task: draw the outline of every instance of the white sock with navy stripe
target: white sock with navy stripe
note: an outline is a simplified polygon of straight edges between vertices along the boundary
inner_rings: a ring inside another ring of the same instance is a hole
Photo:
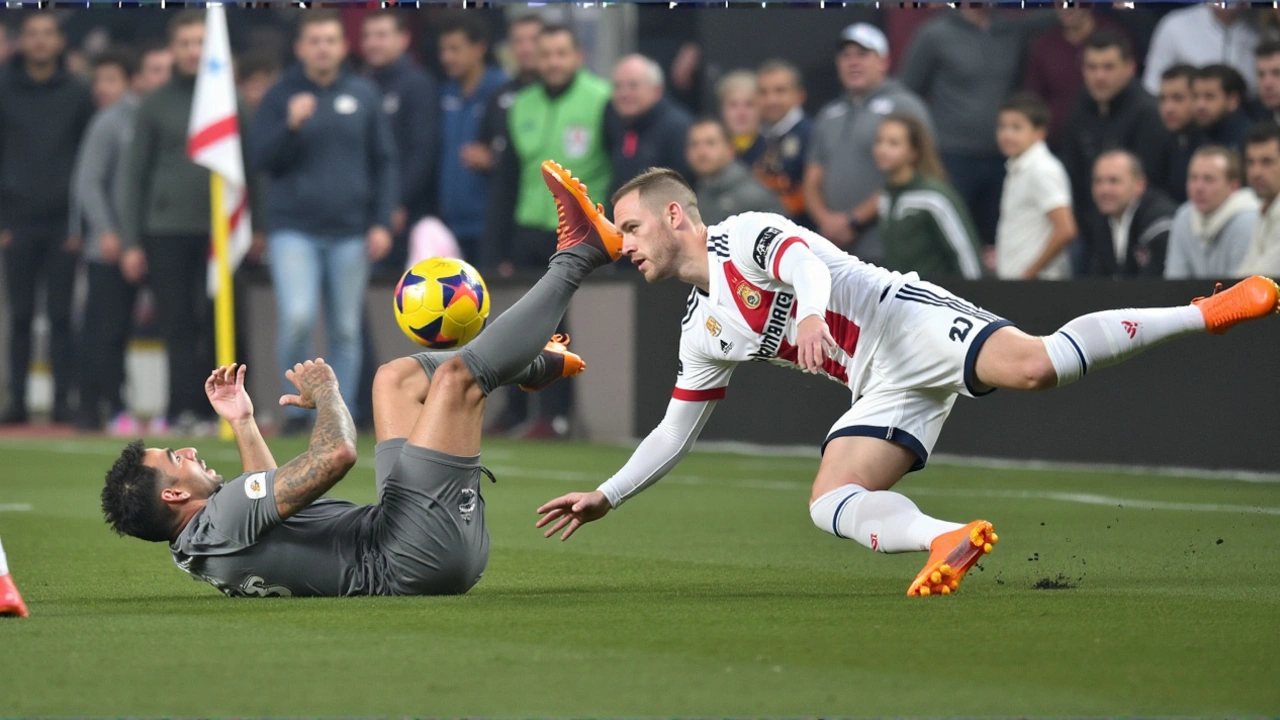
[[[1093,313],[1076,318],[1052,335],[1041,338],[1056,372],[1059,387],[1076,381],[1092,369],[1110,366],[1129,358],[1152,346],[1180,336],[1206,330],[1203,315],[1197,306],[1188,305],[1179,307],[1111,310]]]
[[[0,544],[0,577],[7,575],[9,571],[7,564],[7,559],[2,544]]]
[[[813,521],[817,527],[838,537],[852,539],[873,550],[886,553],[929,551],[932,540],[944,533],[964,526],[925,516],[909,498],[891,491],[869,491],[859,485],[846,485],[825,494],[812,503],[810,510]]]

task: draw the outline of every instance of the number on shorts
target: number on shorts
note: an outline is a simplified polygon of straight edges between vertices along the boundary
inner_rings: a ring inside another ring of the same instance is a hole
[[[967,318],[961,317],[957,317],[954,321],[949,333],[949,336],[952,340],[963,343],[966,339],[973,326],[973,322]]]

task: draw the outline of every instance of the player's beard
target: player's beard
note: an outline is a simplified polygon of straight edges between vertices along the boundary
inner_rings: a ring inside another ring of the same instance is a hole
[[[676,275],[678,249],[679,245],[678,240],[673,230],[664,226],[661,228],[662,236],[652,245],[652,252],[647,255],[645,259],[648,265],[648,272],[644,274],[648,283],[655,283],[668,279]]]

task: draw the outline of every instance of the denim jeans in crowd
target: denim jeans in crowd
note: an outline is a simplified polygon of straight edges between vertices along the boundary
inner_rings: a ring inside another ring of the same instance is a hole
[[[295,364],[316,357],[310,345],[323,290],[328,350],[320,355],[332,368],[338,381],[343,399],[354,415],[357,410],[358,385],[362,352],[360,347],[365,293],[369,276],[369,263],[364,236],[333,238],[281,229],[269,236],[270,263],[278,311],[278,358],[281,375]],[[289,407],[285,412],[290,416],[304,416],[307,411]],[[295,391],[284,381],[287,393]]]

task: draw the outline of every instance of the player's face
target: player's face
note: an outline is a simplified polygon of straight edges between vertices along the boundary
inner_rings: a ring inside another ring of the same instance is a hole
[[[1194,118],[1194,97],[1190,83],[1186,78],[1178,77],[1162,80],[1159,95],[1159,111],[1162,122],[1167,130],[1177,133],[1182,131]]]
[[[1092,195],[1099,210],[1105,217],[1119,217],[1145,189],[1145,182],[1133,173],[1129,159],[1122,155],[1112,154],[1101,157],[1096,163],[1092,181]]]
[[[886,77],[888,66],[888,60],[877,53],[854,43],[846,43],[838,52],[836,62],[838,74],[843,85],[847,91],[858,94],[864,94],[878,87]]]
[[[915,153],[910,145],[907,128],[899,122],[883,122],[880,126],[873,149],[873,156],[877,166],[883,173],[890,175],[915,162]]]
[[[1256,73],[1259,99],[1268,110],[1275,111],[1280,110],[1280,54],[1261,57],[1256,60]]]
[[[543,82],[550,87],[559,88],[566,86],[572,79],[582,64],[582,55],[569,34],[565,32],[557,32],[540,35],[538,39],[538,73]]]
[[[409,41],[408,35],[399,31],[394,20],[389,17],[377,17],[366,22],[362,28],[361,39],[361,53],[366,62],[373,67],[384,67],[393,63],[406,51]]]
[[[196,449],[188,447],[180,449],[160,448],[148,448],[143,464],[154,468],[174,479],[173,488],[188,492],[194,499],[204,499],[209,497],[223,484],[223,477],[210,468],[199,458]]]
[[[1193,158],[1188,171],[1187,189],[1189,199],[1197,210],[1203,213],[1209,213],[1218,209],[1226,200],[1228,196],[1238,188],[1238,183],[1230,182],[1227,178],[1227,164],[1225,159],[1218,155],[1203,155]]]
[[[337,22],[324,22],[307,25],[295,44],[295,53],[304,66],[309,72],[325,75],[336,72],[345,58],[347,47],[342,25]]]
[[[663,223],[662,218],[641,202],[639,191],[634,191],[620,199],[614,209],[614,222],[623,234],[622,252],[629,258],[648,282],[652,283],[674,276],[677,241],[673,231]]]
[[[779,70],[760,74],[757,78],[761,115],[765,122],[772,124],[779,123],[791,109],[803,102],[804,93],[797,85],[795,78],[787,71]]]
[[[1132,78],[1135,71],[1134,61],[1124,59],[1120,49],[1115,47],[1085,49],[1083,62],[1083,77],[1085,86],[1091,97],[1098,102],[1108,102],[1123,90]]]
[[[140,69],[133,82],[135,92],[145,95],[155,90],[169,82],[174,61],[172,54],[168,49],[156,50],[145,55]]]
[[[128,80],[123,69],[117,65],[102,65],[94,69],[92,89],[96,106],[100,108],[104,108],[114,104],[123,96],[128,87]]]
[[[19,42],[21,52],[33,63],[43,65],[54,61],[62,51],[65,45],[63,37],[54,18],[47,16],[38,16],[30,19],[22,27]]]
[[[1280,141],[1270,140],[1266,142],[1249,144],[1246,148],[1246,159],[1248,183],[1258,196],[1268,202],[1272,201],[1280,192]]]
[[[170,48],[177,70],[184,75],[193,76],[198,72],[200,59],[205,31],[205,25],[200,23],[180,27],[176,29],[170,43]]]
[[[1194,94],[1194,112],[1196,123],[1202,127],[1214,125],[1238,106],[1239,100],[1226,94],[1219,79],[1214,78],[1196,79],[1193,84]]]
[[[483,66],[487,45],[482,42],[471,42],[464,31],[456,31],[442,35],[439,39],[439,48],[441,65],[447,77],[454,79],[459,79],[479,66]]]

